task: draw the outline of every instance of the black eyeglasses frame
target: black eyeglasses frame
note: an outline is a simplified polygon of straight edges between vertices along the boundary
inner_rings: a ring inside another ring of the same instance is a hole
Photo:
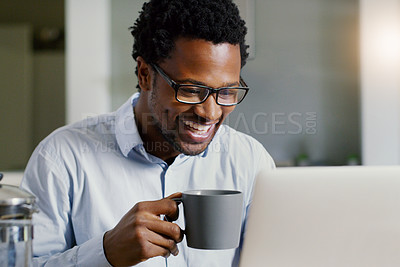
[[[212,93],[216,93],[216,102],[218,105],[225,106],[234,106],[239,104],[243,101],[247,94],[249,90],[249,88],[240,75],[240,81],[241,87],[226,87],[214,88],[207,86],[203,85],[191,84],[179,84],[172,79],[157,65],[153,63],[154,64],[150,64],[163,78],[168,84],[175,92],[175,98],[178,102],[186,104],[200,104],[205,102]],[[178,94],[179,88],[182,86],[195,86],[201,88],[208,89],[208,93],[206,96],[202,101],[198,102],[189,102],[178,99]],[[227,104],[219,103],[218,100],[219,91],[225,89],[238,89],[245,90],[245,92],[241,100],[236,103],[232,104]]]

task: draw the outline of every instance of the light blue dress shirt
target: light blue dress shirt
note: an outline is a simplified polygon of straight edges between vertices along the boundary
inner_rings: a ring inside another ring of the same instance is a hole
[[[174,162],[169,166],[162,160],[146,152],[135,123],[133,108],[140,94],[136,94],[115,112],[91,118],[58,129],[41,142],[32,155],[26,168],[21,187],[35,195],[40,212],[33,215],[34,233],[33,247],[34,259],[34,266],[110,266],[103,252],[103,234],[113,228],[119,221],[138,201],[157,200],[176,192],[194,189],[231,189],[243,191],[244,197],[244,212],[242,222],[242,239],[255,176],[261,168],[274,168],[274,162],[261,144],[249,136],[222,125],[206,150],[197,156],[178,155]],[[238,265],[240,248],[225,250],[203,250],[188,248],[185,239],[178,245],[180,255],[167,258],[155,257],[137,265],[142,267],[151,266],[193,266],[218,267]],[[176,223],[184,230],[184,221],[181,207],[180,215]]]

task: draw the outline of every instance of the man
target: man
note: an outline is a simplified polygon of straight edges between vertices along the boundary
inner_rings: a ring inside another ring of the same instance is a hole
[[[230,266],[238,264],[240,248],[227,250],[200,250],[188,248],[182,232],[184,225],[182,211],[171,198],[180,196],[182,191],[203,188],[233,189],[243,191],[245,208],[242,221],[242,238],[254,180],[261,168],[274,168],[274,163],[261,144],[252,138],[221,124],[224,120],[243,99],[249,90],[240,77],[241,67],[245,64],[247,56],[244,40],[246,29],[235,5],[229,0],[153,0],[143,6],[143,10],[132,29],[134,39],[133,56],[137,63],[138,86],[140,91],[114,113],[103,115],[64,127],[54,132],[37,147],[28,164],[21,187],[37,196],[40,212],[34,216],[34,261],[36,265],[57,266],[192,266]],[[175,222],[161,220],[163,214],[169,217]]]

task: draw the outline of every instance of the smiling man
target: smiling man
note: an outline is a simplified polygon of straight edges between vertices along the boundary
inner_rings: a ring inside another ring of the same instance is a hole
[[[139,93],[135,94],[115,112],[92,118],[58,129],[39,144],[29,161],[21,187],[37,196],[39,212],[33,216],[35,234],[34,243],[34,266],[170,266],[234,266],[238,265],[254,180],[259,170],[275,168],[273,161],[262,145],[248,135],[238,132],[223,124],[224,120],[245,97],[249,89],[239,74],[247,59],[244,21],[240,19],[238,10],[231,0],[152,0],[143,5],[143,9],[132,30],[134,40],[133,57],[136,61]],[[183,235],[184,223],[182,211],[171,198],[182,196],[180,192],[192,189],[233,189],[243,192],[244,201],[243,206],[241,241],[239,248],[224,250],[202,250],[189,248]],[[162,220],[163,215],[169,216],[174,222]]]

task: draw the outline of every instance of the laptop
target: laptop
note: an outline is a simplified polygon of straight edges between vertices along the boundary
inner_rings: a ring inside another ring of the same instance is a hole
[[[345,167],[312,167],[280,168],[276,170],[260,174],[257,180],[240,261],[240,267],[251,267],[255,266],[270,267],[391,267],[400,266],[400,166],[387,167],[347,166]]]

